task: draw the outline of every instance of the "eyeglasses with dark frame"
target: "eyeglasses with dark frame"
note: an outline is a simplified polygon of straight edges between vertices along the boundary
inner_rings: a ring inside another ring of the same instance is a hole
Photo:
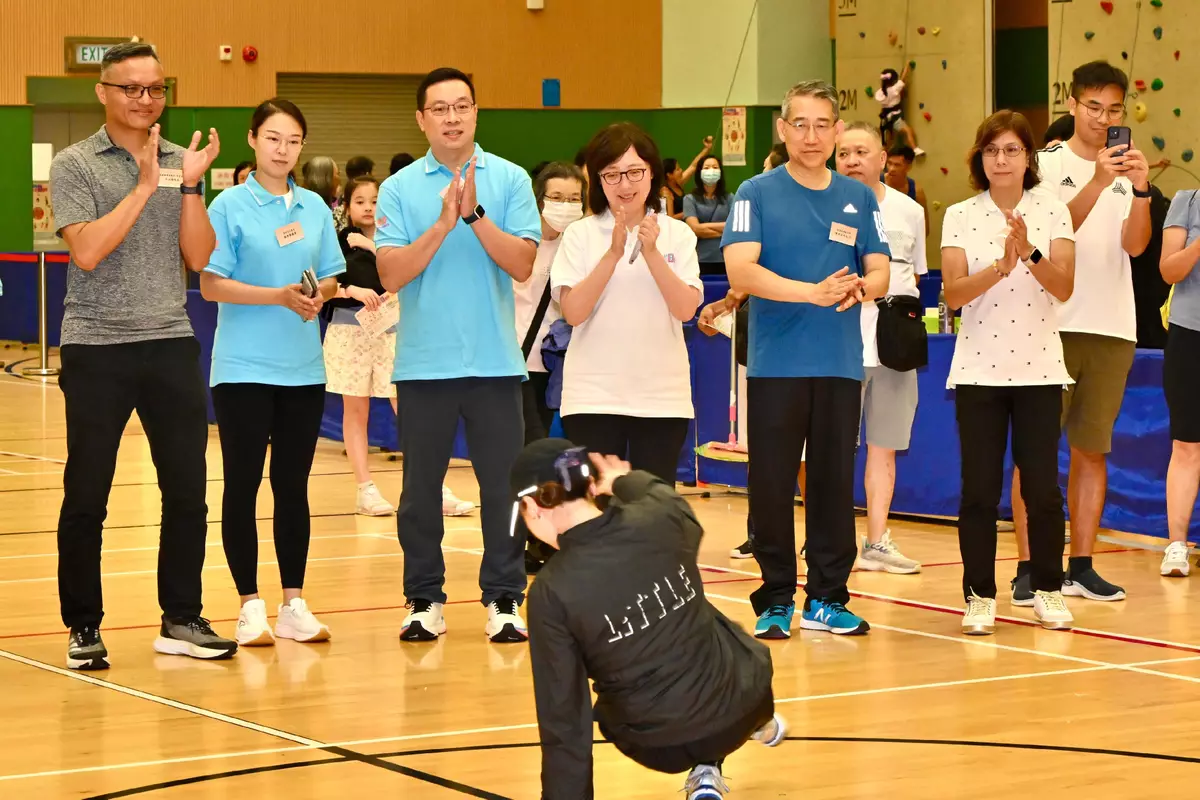
[[[650,170],[644,167],[636,167],[624,171],[614,172],[612,171],[600,173],[601,178],[607,185],[618,185],[623,177],[627,177],[630,183],[638,183],[642,181]]]
[[[143,94],[148,94],[151,99],[160,100],[165,98],[168,90],[167,85],[157,85],[145,86],[137,84],[118,84],[101,81],[101,85],[108,87],[121,89],[126,97],[132,99],[140,99]]]
[[[475,108],[475,104],[469,101],[461,100],[450,104],[439,102],[426,107],[423,110],[428,112],[437,117],[442,117],[447,116],[451,108],[460,116],[465,116],[470,114]]]
[[[1123,105],[1106,107],[1096,103],[1079,103],[1084,109],[1090,118],[1098,119],[1105,115],[1111,120],[1119,121],[1123,120],[1127,113],[1127,108]]]

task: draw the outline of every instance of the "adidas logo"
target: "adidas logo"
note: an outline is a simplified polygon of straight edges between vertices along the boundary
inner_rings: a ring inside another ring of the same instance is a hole
[[[1113,192],[1118,194],[1125,195],[1128,193],[1123,186],[1118,183],[1114,183],[1113,188]]]
[[[1070,187],[1074,188],[1076,186],[1070,176],[1066,176],[1061,182],[1060,186]]]
[[[850,203],[848,203],[843,210],[844,213],[857,213],[857,209]]]

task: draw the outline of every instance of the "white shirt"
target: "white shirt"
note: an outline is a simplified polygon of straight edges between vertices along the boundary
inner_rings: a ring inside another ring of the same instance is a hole
[[[924,210],[921,205],[905,194],[884,185],[885,192],[880,208],[891,252],[890,279],[887,296],[920,296],[916,276],[927,274],[925,219]],[[874,301],[862,305],[861,320],[865,368],[879,366],[877,342],[878,309]]]
[[[537,250],[531,276],[526,282],[514,282],[514,297],[516,330],[518,345],[523,344],[528,330],[545,289],[550,279],[551,266],[563,239],[562,235],[552,240],[543,239]],[[541,353],[541,344],[553,322],[561,318],[561,312],[556,299],[552,298],[547,308],[526,364],[528,370],[532,372],[546,372]]]
[[[630,230],[624,252],[588,319],[574,328],[565,359],[561,411],[562,416],[585,413],[651,417],[693,418],[690,365],[681,322],[672,316],[642,254],[631,265],[628,259],[638,238]],[[587,217],[568,226],[550,272],[554,300],[560,300],[562,287],[573,288],[592,272],[611,245],[614,218],[609,211],[599,215]],[[684,222],[660,214],[657,248],[678,277],[696,289],[697,308],[703,298],[696,248],[696,236]]]
[[[892,108],[900,105],[902,100],[905,84],[903,81],[898,80],[885,91],[881,88],[876,90],[874,94],[875,100],[883,105],[884,108]]]
[[[1094,207],[1076,233],[1076,284],[1071,298],[1059,307],[1060,330],[1105,335],[1136,342],[1136,313],[1130,259],[1122,245],[1122,228],[1131,211],[1133,198],[1131,181],[1118,177],[1110,186],[1101,192]],[[1038,153],[1038,160],[1042,181],[1034,191],[1055,197],[1068,204],[1094,176],[1096,164],[1077,155],[1065,142]]]
[[[1020,263],[1008,276],[963,308],[961,328],[956,340],[947,389],[959,385],[1008,386],[1045,385],[1069,385],[1072,381],[1064,364],[1056,310],[1061,306],[1038,282],[1024,265]],[[943,221],[942,248],[955,247],[965,250],[970,275],[990,269],[992,262],[1002,257],[1008,222],[986,191],[948,208]],[[1075,239],[1070,214],[1065,203],[1038,193],[1025,192],[1017,208],[1027,222],[1029,241],[1048,258],[1052,239]]]

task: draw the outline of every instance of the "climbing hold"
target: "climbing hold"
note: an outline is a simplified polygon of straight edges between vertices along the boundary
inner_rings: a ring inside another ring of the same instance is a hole
[[[873,88],[869,85],[865,87],[865,89],[866,95],[870,97],[874,95],[874,93]]]
[[[1111,15],[1114,10],[1114,4],[1109,0],[1102,0],[1100,3],[1101,8],[1106,12],[1104,13]]]
[[[1151,5],[1156,8],[1161,8],[1163,4],[1163,0],[1150,0]]]
[[[932,206],[934,211],[939,211],[942,207],[942,202],[934,200],[936,201],[932,201]]]
[[[1161,26],[1156,26],[1153,30],[1153,34],[1157,40],[1162,40],[1163,30]]]
[[[1128,60],[1128,52],[1126,51],[1121,51],[1121,56],[1123,60]]]
[[[920,104],[919,102],[919,107],[920,109],[924,109],[925,105],[922,101]]]
[[[910,69],[914,69],[916,66],[916,61],[911,59],[908,65]]]
[[[1179,108],[1173,108],[1173,113],[1176,117],[1180,117],[1181,113],[1181,109]]]
[[[1190,148],[1183,151],[1181,155],[1183,161],[1189,162],[1193,159],[1194,155],[1193,151]]]
[[[925,120],[926,121],[930,123],[932,118],[930,112],[926,111],[922,113]]]
[[[1164,84],[1162,80],[1156,77],[1151,84],[1151,89],[1155,91],[1159,91],[1163,88]]]
[[[941,28],[936,26],[931,29],[931,33],[933,36],[937,36],[941,33]]]
[[[1146,87],[1145,81],[1141,79],[1137,79],[1135,82],[1135,87],[1140,91],[1145,91]]]
[[[1178,61],[1180,58],[1180,50],[1175,50],[1173,56],[1174,54],[1174,59]]]
[[[947,60],[943,59],[941,62],[941,67],[942,65],[943,70],[947,69]]]
[[[865,39],[866,35],[867,34],[863,31],[860,31],[859,33],[859,37]]]
[[[923,26],[919,26],[917,29],[918,34],[923,35],[926,33],[926,28]]]
[[[894,31],[890,31],[888,35],[888,40],[890,45],[895,46],[898,41],[898,35]]]
[[[1092,31],[1086,31],[1084,35],[1086,40],[1090,41],[1095,35],[1096,34]]]
[[[1148,115],[1148,108],[1144,102],[1139,102],[1134,105],[1134,117],[1139,122],[1144,122]]]
[[[1165,140],[1161,137],[1155,135],[1152,139],[1152,142],[1157,149],[1161,151],[1165,148]]]
[[[940,168],[942,173],[947,176],[949,171],[948,168],[944,166]]]

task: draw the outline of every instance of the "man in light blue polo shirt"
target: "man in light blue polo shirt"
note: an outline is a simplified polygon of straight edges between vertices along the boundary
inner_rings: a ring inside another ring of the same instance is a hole
[[[754,462],[749,474],[754,554],[760,565],[764,584],[750,596],[758,620],[755,633],[759,638],[785,638],[790,635],[797,575],[793,499],[796,477],[807,441],[808,481],[805,499],[807,580],[801,627],[841,634],[865,633],[870,626],[844,607],[848,601],[847,581],[856,557],[853,476],[864,370],[860,303],[883,295],[888,288],[890,252],[875,193],[861,183],[832,172],[826,165],[842,130],[836,90],[824,82],[812,81],[793,86],[784,99],[778,131],[790,158],[781,168],[754,177],[740,186],[722,238],[731,288],[750,294],[747,403],[748,445]]]
[[[521,383],[526,377],[524,360],[512,331],[515,325],[512,282],[529,279],[541,233],[540,217],[526,171],[482,149],[474,142],[477,108],[472,80],[458,69],[440,68],[426,76],[417,89],[417,120],[431,146],[426,155],[382,183],[377,208],[377,262],[382,284],[389,291],[398,291],[401,307],[395,366],[401,446],[405,457],[402,494],[397,514],[399,540],[404,553],[404,589],[410,611],[399,634],[402,641],[430,640],[447,631],[441,608],[445,602],[441,488],[460,418],[465,421],[469,453],[480,487],[484,552],[479,577],[483,603],[488,609],[487,635],[493,642],[521,642],[527,640],[526,626],[518,611],[526,584],[523,560],[524,539],[510,536],[509,471],[524,443]]]

